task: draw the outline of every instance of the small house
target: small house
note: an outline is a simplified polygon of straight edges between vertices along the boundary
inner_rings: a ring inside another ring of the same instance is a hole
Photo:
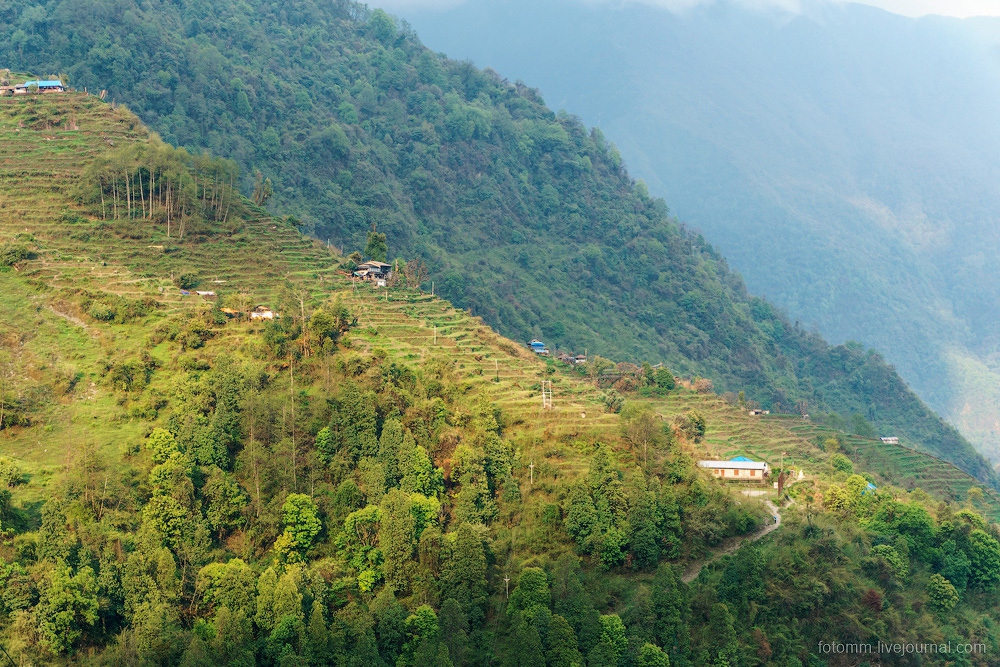
[[[217,294],[213,291],[196,291],[195,293],[199,296],[206,298],[214,298]]]
[[[32,80],[25,83],[14,86],[14,94],[26,94],[32,90],[36,90],[41,93],[58,93],[65,92],[65,88],[60,80]]]
[[[880,439],[883,444],[899,444],[899,438],[895,436],[890,436],[888,437],[881,437]]]
[[[575,364],[579,365],[582,364],[586,364],[588,360],[586,355],[577,355],[574,359]]]
[[[699,467],[709,469],[714,477],[725,480],[742,481],[757,483],[764,483],[769,473],[769,465],[765,462],[757,462],[742,456],[727,461],[717,460],[704,460],[698,462]]]
[[[251,320],[273,320],[279,316],[269,308],[259,304],[250,314]]]
[[[549,351],[548,350],[543,342],[536,339],[529,342],[529,346],[531,350],[535,353],[539,355],[548,355]]]
[[[374,261],[370,261],[359,265],[352,275],[363,280],[374,281],[382,280],[383,282],[390,276],[392,267],[390,264]]]

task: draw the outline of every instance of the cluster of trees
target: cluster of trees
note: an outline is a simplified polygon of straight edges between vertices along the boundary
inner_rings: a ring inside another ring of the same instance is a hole
[[[136,143],[104,154],[93,161],[87,169],[79,187],[78,197],[83,203],[91,205],[103,220],[148,220],[162,225],[167,238],[173,233],[183,239],[187,219],[192,216],[208,221],[226,224],[232,212],[242,212],[242,199],[238,190],[238,168],[235,162],[202,154],[191,154],[182,148],[174,148],[154,136],[147,141]]]
[[[66,72],[74,86],[109,90],[169,142],[232,157],[248,176],[242,187],[255,201],[297,215],[306,231],[349,247],[362,247],[373,224],[430,266],[439,292],[515,339],[544,337],[559,345],[620,358],[662,360],[682,375],[710,377],[720,389],[745,390],[763,406],[809,404],[814,411],[867,415],[870,421],[909,438],[985,480],[992,478],[990,468],[954,430],[935,417],[879,356],[850,345],[833,347],[786,319],[766,301],[748,296],[742,281],[706,241],[671,219],[665,206],[629,177],[616,150],[599,130],[588,131],[577,118],[548,110],[536,90],[428,51],[405,24],[349,0],[323,3],[305,0],[281,3],[194,0],[146,7],[118,0],[109,4],[18,0],[0,8],[0,58],[18,68]],[[150,178],[111,167],[91,201],[117,199],[119,216],[142,209]],[[233,171],[227,167],[217,176],[200,177],[186,199],[217,203],[205,217],[226,219],[229,195],[204,191],[204,184],[228,183]],[[184,185],[165,186],[179,206]]]

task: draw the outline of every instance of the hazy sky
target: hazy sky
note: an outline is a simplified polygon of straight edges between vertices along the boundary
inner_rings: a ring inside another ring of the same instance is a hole
[[[862,4],[877,6],[892,12],[909,16],[918,16],[932,14],[960,17],[979,16],[1000,16],[1000,0],[857,0]],[[402,11],[417,8],[447,8],[462,4],[465,0],[368,0],[371,6],[380,6],[388,10]],[[711,0],[580,0],[584,2],[612,2],[616,4],[631,2],[662,6],[674,10],[682,10]],[[737,0],[749,6],[774,6],[795,10],[799,4],[799,0]]]

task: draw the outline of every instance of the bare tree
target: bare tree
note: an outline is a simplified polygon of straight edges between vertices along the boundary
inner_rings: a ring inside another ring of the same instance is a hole
[[[418,258],[408,261],[405,265],[404,271],[406,278],[408,287],[420,290],[421,285],[427,280],[428,274],[428,269],[426,264]]]

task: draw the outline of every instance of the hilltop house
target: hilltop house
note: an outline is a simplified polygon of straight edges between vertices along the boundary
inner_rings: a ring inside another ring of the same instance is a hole
[[[65,92],[65,88],[60,80],[31,80],[21,84],[14,85],[13,93],[16,95],[29,93],[34,89],[41,93],[58,93]]]
[[[895,436],[891,436],[887,437],[881,437],[880,439],[882,443],[887,444],[899,444],[899,438]]]
[[[716,478],[727,480],[763,483],[769,474],[769,465],[765,462],[757,462],[743,456],[739,456],[727,461],[717,460],[704,460],[698,462],[699,467],[709,469]]]

